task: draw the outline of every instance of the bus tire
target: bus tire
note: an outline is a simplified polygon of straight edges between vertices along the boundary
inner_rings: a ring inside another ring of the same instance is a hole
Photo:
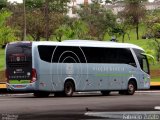
[[[74,84],[73,82],[69,80],[70,81],[66,81],[64,85],[64,95],[68,97],[71,97],[72,96],[75,89]]]
[[[42,98],[43,97],[47,97],[51,94],[48,92],[36,92],[32,95],[34,95],[34,97]]]
[[[111,91],[101,91],[101,94],[104,96],[108,96],[109,95]]]
[[[133,81],[129,81],[126,93],[128,95],[133,95],[135,93],[136,87],[136,83]]]

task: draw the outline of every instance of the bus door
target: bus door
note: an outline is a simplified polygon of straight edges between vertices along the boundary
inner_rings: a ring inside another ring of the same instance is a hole
[[[147,88],[150,86],[150,82],[149,78],[150,80],[149,71],[149,66],[147,58],[145,55],[142,55],[142,58],[140,64],[141,68],[143,72],[141,72],[140,79],[142,82],[144,86],[142,87]]]

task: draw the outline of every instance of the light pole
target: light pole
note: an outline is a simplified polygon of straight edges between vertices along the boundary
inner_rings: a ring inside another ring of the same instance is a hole
[[[26,13],[25,2],[27,1],[23,0],[23,13],[24,11],[23,16],[23,22],[24,20],[23,29],[23,41],[27,40],[26,39]]]

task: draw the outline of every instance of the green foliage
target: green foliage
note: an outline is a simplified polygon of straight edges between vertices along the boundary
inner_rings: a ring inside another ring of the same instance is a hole
[[[2,9],[7,7],[7,0],[0,0],[0,10],[2,10]]]
[[[4,70],[5,60],[5,50],[0,48],[0,62],[1,60],[0,65],[0,71]]]
[[[134,26],[135,26],[136,30],[137,37],[137,41],[139,38],[139,24],[142,19],[143,18],[144,18],[146,11],[146,10],[142,3],[148,0],[124,0],[125,6],[124,10],[121,12],[121,16],[129,23],[127,24],[130,24]]]
[[[116,16],[109,10],[108,10],[99,3],[99,1],[94,1],[93,3],[87,6],[86,5],[82,5],[79,7],[82,7],[78,10],[78,14],[81,20],[83,21],[88,25],[89,29],[89,35],[93,37],[94,37],[99,40],[103,40],[106,33],[107,32],[109,32],[113,27],[114,25],[115,27],[116,20]]]
[[[158,10],[155,11],[152,11],[152,13],[149,13],[148,16],[145,21],[147,28],[147,32],[153,37],[151,38],[155,41],[153,41],[148,45],[152,46],[152,50],[153,48],[155,51],[156,60],[159,61],[160,61],[160,40],[156,38],[160,38],[160,18],[159,14],[160,16],[160,11]]]
[[[11,16],[11,12],[7,11],[4,10],[5,11],[1,10],[3,11],[0,11],[0,27],[4,25],[9,17]]]
[[[153,56],[155,58],[153,59],[150,57],[148,57],[148,58],[150,65],[158,64],[157,63],[156,56],[156,52],[155,48],[152,47],[155,46],[155,42],[153,40],[149,40],[145,42],[145,46],[144,44],[143,47],[146,53]]]
[[[46,0],[26,0],[25,5],[28,9],[32,10],[36,8],[40,8],[44,5],[45,1]]]
[[[0,41],[1,45],[5,45],[9,42],[14,41],[17,39],[14,34],[14,30],[8,26],[4,27],[6,26],[4,26],[0,28]]]
[[[74,38],[71,36],[73,36],[73,32],[70,26],[66,25],[62,25],[57,29],[56,29],[55,33],[56,37],[56,41],[57,40],[60,42],[64,39]]]
[[[87,37],[88,32],[88,28],[87,24],[80,20],[75,20],[72,25],[71,28],[73,31],[75,38],[81,39],[85,39],[86,35]]]
[[[159,30],[160,32],[160,23],[156,23],[154,24],[152,30],[153,28],[153,33],[156,34]]]
[[[7,18],[8,19],[11,15],[11,13],[7,11],[1,11],[0,14],[0,44],[2,47],[8,43],[9,42],[16,40],[15,33],[14,35],[15,29],[13,29],[10,27],[6,25]]]
[[[26,0],[26,8],[27,6],[28,10],[32,10],[31,11],[38,8],[42,10],[44,9],[46,8],[44,8],[47,3],[48,5],[49,11],[52,11],[62,13],[66,13],[68,9],[67,3],[71,1],[69,0]]]
[[[26,9],[26,31],[27,35],[32,37],[33,40],[38,41],[45,38],[47,39],[51,37],[55,31],[63,22],[67,9],[66,5],[69,0],[30,0],[26,0],[26,5],[25,3]],[[17,35],[21,38],[22,41],[24,29],[24,19],[23,4],[14,4],[9,7],[13,8],[15,8],[10,10],[14,13],[13,14],[11,18],[10,26],[18,28],[20,32],[22,33]]]
[[[72,20],[71,18],[70,21],[68,24],[65,24],[61,26],[56,30],[55,35],[56,33],[56,38],[58,41],[62,41],[64,39],[62,38],[67,39],[86,39],[90,37],[86,34],[88,34],[88,27],[86,23],[81,20],[77,19]]]

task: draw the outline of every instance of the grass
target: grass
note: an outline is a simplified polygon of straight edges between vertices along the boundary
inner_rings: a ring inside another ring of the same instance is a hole
[[[160,76],[156,78],[151,78],[151,82],[160,82]]]
[[[5,64],[5,50],[4,49],[0,49],[0,71],[4,70]]]
[[[150,67],[151,70],[155,70],[160,69],[160,63],[154,63],[156,64],[151,64]]]

